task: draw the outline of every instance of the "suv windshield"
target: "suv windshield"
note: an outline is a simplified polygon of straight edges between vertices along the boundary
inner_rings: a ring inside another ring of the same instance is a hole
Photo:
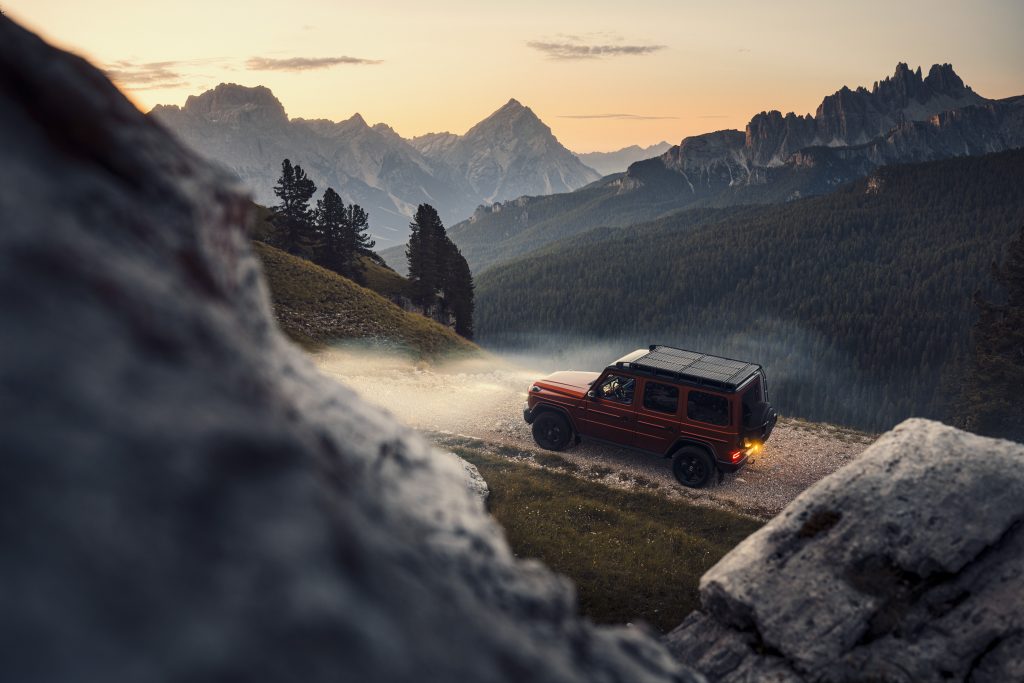
[[[615,401],[626,404],[632,404],[635,385],[635,378],[616,375],[609,375],[602,382],[599,387],[599,397],[606,399]]]

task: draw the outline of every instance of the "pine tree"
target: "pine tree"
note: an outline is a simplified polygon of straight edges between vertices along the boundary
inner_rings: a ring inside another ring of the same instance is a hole
[[[1015,238],[1008,245],[1006,256],[1002,265],[992,264],[993,280],[1002,290],[1002,303],[989,302],[976,293],[975,300],[979,308],[979,318],[974,328],[972,370],[965,383],[960,425],[971,431],[985,435],[1024,441],[1024,403],[1020,389],[1024,384],[1024,226]]]
[[[284,159],[282,163],[282,174],[274,188],[274,193],[282,203],[273,207],[274,214],[270,220],[275,227],[270,242],[291,254],[307,256],[315,249],[317,241],[314,227],[313,214],[309,207],[309,202],[316,191],[315,185],[299,165],[292,165],[289,159]]]
[[[410,236],[406,252],[409,267],[408,276],[411,288],[413,302],[423,308],[425,315],[432,315],[440,285],[440,274],[438,266],[438,234],[444,234],[444,229],[436,210],[428,204],[420,204],[417,209],[410,227]]]
[[[350,204],[347,210],[347,219],[355,251],[363,255],[370,256],[375,245],[375,241],[371,239],[367,233],[369,228],[367,212],[362,207],[357,204]]]
[[[418,208],[410,227],[410,237],[406,252],[409,266],[409,278],[414,303],[422,307],[424,314],[447,326],[453,318],[456,332],[467,338],[473,338],[473,280],[467,262],[458,249],[448,237],[437,212],[430,205],[422,204]]]
[[[318,200],[314,214],[318,243],[313,260],[320,265],[352,279],[358,279],[357,275],[361,273],[357,256],[349,241],[348,212],[340,196],[331,188],[327,188],[322,198]]]
[[[446,261],[446,269],[447,281],[444,287],[448,303],[448,307],[454,317],[455,332],[467,339],[472,339],[474,332],[473,326],[474,286],[471,273],[467,262],[457,247],[451,241],[446,238],[448,249]]]

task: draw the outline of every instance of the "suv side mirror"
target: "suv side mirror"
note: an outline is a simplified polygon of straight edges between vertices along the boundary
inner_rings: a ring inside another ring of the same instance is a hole
[[[596,392],[594,390],[590,390],[586,394],[588,398],[593,400],[597,398]]]

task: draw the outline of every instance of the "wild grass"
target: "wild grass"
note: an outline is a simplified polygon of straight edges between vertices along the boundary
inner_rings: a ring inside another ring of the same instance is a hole
[[[318,349],[331,342],[352,339],[378,341],[389,347],[404,350],[415,356],[425,357],[478,352],[478,347],[455,334],[452,330],[418,314],[406,312],[380,295],[320,266],[262,243],[256,242],[252,246],[263,264],[277,320],[285,334],[308,349]]]
[[[410,297],[410,290],[408,280],[389,268],[381,265],[366,257],[361,257],[366,282],[365,286],[390,300],[393,297]]]
[[[759,527],[759,522],[724,511],[700,507],[668,499],[655,493],[619,490],[568,473],[533,467],[497,450],[517,450],[506,447],[488,448],[448,439],[443,446],[476,465],[490,488],[489,509],[505,530],[510,545],[517,556],[541,559],[550,567],[576,581],[581,611],[597,623],[620,623],[644,621],[663,633],[676,626],[688,613],[699,606],[697,590],[700,576],[740,541]]]

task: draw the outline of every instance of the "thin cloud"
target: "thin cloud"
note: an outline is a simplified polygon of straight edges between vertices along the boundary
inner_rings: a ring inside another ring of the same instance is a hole
[[[648,55],[665,49],[665,45],[633,45],[585,44],[577,42],[558,42],[528,41],[527,46],[542,53],[550,59],[561,60],[578,60],[625,56],[637,56]]]
[[[557,118],[578,119],[607,119],[630,120],[656,120],[677,119],[680,117],[672,116],[660,116],[625,113],[608,113],[606,114],[587,114],[561,115]]]
[[[261,57],[253,57],[247,60],[245,64],[249,70],[260,71],[304,71],[329,68],[340,65],[371,65],[380,64],[381,60],[368,59],[345,56],[333,57],[309,58],[297,57],[280,59]]]
[[[209,57],[183,60],[171,60],[151,62],[143,62],[131,59],[118,60],[104,65],[103,69],[107,77],[124,89],[133,91],[192,87],[198,81],[209,80],[213,77],[196,72],[197,67],[215,66],[222,68],[230,68],[228,59],[221,57]]]
[[[112,80],[123,86],[136,90],[166,87],[176,87],[184,83],[184,75],[179,69],[182,63],[177,61],[137,63],[126,60],[119,60],[105,67],[105,74]]]

